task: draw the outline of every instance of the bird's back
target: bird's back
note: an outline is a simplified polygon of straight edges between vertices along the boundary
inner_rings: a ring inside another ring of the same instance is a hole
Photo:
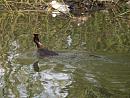
[[[37,53],[38,51],[38,56],[42,57],[55,56],[59,54],[55,52],[47,49],[48,48],[40,48],[42,49],[38,49]]]

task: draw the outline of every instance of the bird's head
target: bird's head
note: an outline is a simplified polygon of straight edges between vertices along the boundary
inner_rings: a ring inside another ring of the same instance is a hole
[[[39,42],[39,38],[38,35],[40,34],[35,34],[37,33],[33,34],[34,35],[33,39],[35,43]]]

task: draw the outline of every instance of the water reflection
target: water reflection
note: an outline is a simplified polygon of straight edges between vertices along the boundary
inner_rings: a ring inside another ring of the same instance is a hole
[[[33,75],[35,79],[37,79],[41,81],[42,85],[44,88],[44,89],[41,94],[35,97],[36,98],[42,97],[43,98],[63,98],[67,96],[68,94],[68,92],[61,89],[67,88],[65,87],[69,85],[70,85],[72,81],[71,77],[71,73],[64,73],[61,71],[64,71],[65,72],[66,68],[62,68],[64,69],[58,71],[57,68],[58,68],[62,65],[58,65],[54,63],[46,62],[47,65],[39,64],[38,65],[38,61],[36,61],[33,65],[34,71],[37,71],[37,66],[39,70],[41,71],[40,72]],[[48,68],[43,69],[43,68],[40,69],[40,67],[40,66],[43,67],[43,66],[46,67],[50,66],[49,70]],[[34,66],[35,63],[35,68]],[[65,67],[64,64],[63,66]]]
[[[28,98],[26,97],[35,98],[118,98],[116,97],[123,98],[129,98],[130,92],[129,94],[130,88],[130,63],[129,58],[130,60],[130,54],[120,54],[122,55],[114,54],[110,55],[108,54],[104,54],[100,55],[91,53],[85,51],[90,50],[94,50],[98,47],[107,49],[111,49],[113,45],[109,39],[110,44],[105,44],[105,41],[102,41],[106,35],[107,34],[103,27],[98,24],[98,19],[95,21],[90,21],[98,28],[92,28],[92,24],[90,25],[86,22],[84,22],[88,19],[83,19],[77,20],[82,23],[77,26],[76,20],[78,18],[74,18],[75,20],[66,19],[60,20],[56,18],[51,20],[47,20],[46,18],[53,18],[49,16],[47,17],[42,14],[38,16],[34,13],[28,13],[26,17],[22,16],[18,16],[17,18],[11,18],[4,12],[5,20],[7,17],[7,21],[1,23],[4,28],[1,35],[4,37],[1,40],[0,55],[0,98],[4,97],[7,98]],[[33,31],[41,33],[41,38],[44,43],[48,47],[53,50],[61,50],[57,51],[60,55],[54,57],[42,58],[38,58],[35,54],[36,49],[32,41],[32,33]],[[117,30],[110,29],[109,33]],[[11,24],[10,21],[15,21],[15,23]],[[107,23],[101,23],[103,24],[108,27]],[[95,35],[95,32],[98,32],[99,35]],[[103,29],[105,33],[101,33]],[[105,16],[103,20],[104,22],[106,17]],[[102,30],[97,30],[99,28]],[[107,35],[108,37],[112,36]],[[38,17],[36,20],[36,16]],[[118,41],[115,43],[116,45]],[[128,47],[126,50],[130,48]],[[10,17],[16,17],[15,16]]]
[[[123,55],[117,57],[117,56],[112,55],[109,56],[93,54],[88,52],[82,51],[58,51],[59,55],[54,57],[40,58],[39,58],[35,55],[35,51],[30,50],[29,52],[21,53],[17,51],[19,48],[19,44],[15,41],[14,40],[10,46],[9,51],[7,55],[7,60],[5,63],[6,67],[5,68],[1,68],[0,73],[0,79],[1,77],[0,84],[2,93],[1,96],[12,98],[17,97],[21,98],[25,97],[38,98],[67,98],[65,97],[71,98],[77,96],[83,98],[86,96],[89,98],[92,98],[100,95],[101,96],[110,98],[110,97],[114,98],[116,96],[121,96],[125,97],[128,95],[129,97],[129,80],[129,60],[120,58]],[[129,54],[128,57],[125,56],[124,58],[129,58]]]
[[[4,78],[3,78],[5,70],[2,68],[1,67],[1,63],[0,66],[0,97],[2,98],[3,94],[4,81]]]
[[[51,70],[48,70],[44,71],[41,75],[41,81],[47,81],[44,83],[43,84],[45,88],[45,92],[46,96],[48,96],[50,98],[59,98],[57,97],[61,98],[59,97],[63,98],[67,96],[68,94],[68,92],[66,91],[62,91],[62,89],[66,88],[66,86],[71,84],[72,80],[71,82],[71,78],[69,74],[61,73],[57,73],[49,71]]]
[[[34,71],[39,72],[39,67],[38,62],[40,61],[37,61],[33,63],[33,65]]]

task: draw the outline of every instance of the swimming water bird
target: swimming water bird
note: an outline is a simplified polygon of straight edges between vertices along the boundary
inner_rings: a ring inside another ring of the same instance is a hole
[[[37,47],[38,48],[37,53],[38,56],[41,57],[55,56],[59,54],[53,51],[47,49],[49,48],[47,48],[40,42],[39,38],[39,34],[32,34],[34,35],[33,40]]]

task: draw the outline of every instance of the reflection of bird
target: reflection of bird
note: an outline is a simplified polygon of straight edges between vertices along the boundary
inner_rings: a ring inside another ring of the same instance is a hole
[[[40,61],[37,61],[33,63],[33,65],[34,71],[39,72],[39,68],[38,63]]]
[[[39,34],[34,34],[34,38],[33,38],[35,45],[36,43],[37,49],[38,47],[37,53],[39,57],[45,57],[58,55],[59,54],[53,51],[49,50],[46,48],[44,46],[40,41],[38,35]]]

